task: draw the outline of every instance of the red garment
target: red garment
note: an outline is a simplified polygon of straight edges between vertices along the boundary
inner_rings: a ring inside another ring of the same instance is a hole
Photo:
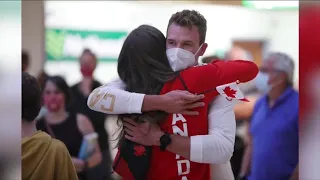
[[[302,81],[299,81],[299,86],[304,88],[300,92],[300,97],[299,101],[300,103],[299,110],[300,115],[299,122],[302,123],[302,120],[310,119],[308,117],[317,104],[316,100],[313,95],[309,90],[317,92],[318,91],[311,87],[312,83],[316,83],[309,80],[314,78],[320,70],[320,65],[319,60],[320,54],[318,50],[319,46],[320,38],[319,34],[320,30],[320,8],[318,5],[309,3],[310,5],[301,6],[300,10],[299,19],[299,72],[300,80],[303,79]]]
[[[186,136],[204,135],[208,134],[208,107],[210,103],[219,93],[215,89],[217,86],[237,81],[246,82],[255,78],[258,72],[258,67],[253,62],[245,61],[215,61],[211,64],[189,68],[181,72],[179,76],[172,81],[165,84],[162,90],[161,95],[173,90],[187,90],[192,93],[205,94],[204,103],[205,101],[205,107],[198,108],[199,114],[198,116],[183,116],[179,114],[169,114],[169,115],[166,121],[161,127],[164,132]],[[209,164],[197,163],[189,161],[182,157],[177,156],[176,160],[176,155],[168,151],[163,152],[157,147],[153,147],[152,154],[151,163],[148,178],[150,180],[176,180],[180,179],[197,180],[210,180],[210,168]],[[120,160],[116,169],[116,172],[126,180],[133,180],[132,176],[126,165],[126,161]]]

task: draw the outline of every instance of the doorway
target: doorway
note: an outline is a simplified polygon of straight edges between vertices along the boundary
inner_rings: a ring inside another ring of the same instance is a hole
[[[265,48],[266,44],[266,41],[262,40],[233,40],[232,43],[233,46],[236,46],[241,48],[247,51],[251,54],[253,58],[255,63],[259,66],[261,65],[264,55]]]

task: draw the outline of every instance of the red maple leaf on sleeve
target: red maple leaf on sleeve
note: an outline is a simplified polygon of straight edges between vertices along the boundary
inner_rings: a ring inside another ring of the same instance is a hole
[[[231,86],[228,86],[223,89],[224,93],[228,96],[226,97],[235,98],[237,97],[235,96],[237,91],[238,90],[235,90],[231,88],[229,87]]]
[[[135,145],[134,148],[134,152],[135,150],[134,155],[137,156],[143,156],[144,155],[146,150],[144,146],[140,145]]]

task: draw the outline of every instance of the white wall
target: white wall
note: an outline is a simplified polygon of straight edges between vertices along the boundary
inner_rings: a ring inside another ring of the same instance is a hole
[[[244,9],[246,8],[206,5],[173,3],[157,2],[134,2],[126,1],[122,2],[108,1],[94,1],[88,2],[82,1],[72,2],[46,1],[47,14],[46,27],[55,27],[77,29],[104,30],[123,30],[130,31],[138,26],[142,24],[149,24],[158,28],[165,34],[168,21],[172,13],[185,9],[195,9],[202,13],[206,18],[208,22],[207,41],[209,45],[206,55],[213,54],[216,50],[227,49],[231,44],[233,38],[269,40],[269,50],[288,52],[298,63],[298,38],[297,34],[298,30],[298,11],[284,12],[273,12]],[[74,83],[80,79],[79,66],[75,63],[69,62],[53,63],[51,62],[46,64],[46,69],[50,74],[63,73],[67,79],[69,83]],[[98,68],[95,76],[104,83],[117,75],[115,63],[101,63]]]
[[[272,25],[271,37],[272,41],[270,41],[270,51],[280,51],[289,54],[295,61],[295,72],[294,76],[295,82],[299,83],[298,82],[299,74],[299,12],[297,9],[296,11],[292,11],[274,12],[270,13]]]
[[[21,8],[22,14],[21,12],[22,24],[21,28],[22,40],[22,48],[27,50],[31,57],[31,63],[28,72],[33,75],[38,75],[42,68],[43,68],[45,56],[44,55],[44,1],[21,1],[22,6]]]

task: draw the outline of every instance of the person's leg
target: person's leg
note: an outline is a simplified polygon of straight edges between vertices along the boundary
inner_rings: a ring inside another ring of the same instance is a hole
[[[241,137],[237,136],[236,135],[235,142],[235,146],[233,155],[230,161],[231,163],[232,168],[235,179],[238,176],[241,168],[242,159],[244,154],[245,147],[244,142]]]

